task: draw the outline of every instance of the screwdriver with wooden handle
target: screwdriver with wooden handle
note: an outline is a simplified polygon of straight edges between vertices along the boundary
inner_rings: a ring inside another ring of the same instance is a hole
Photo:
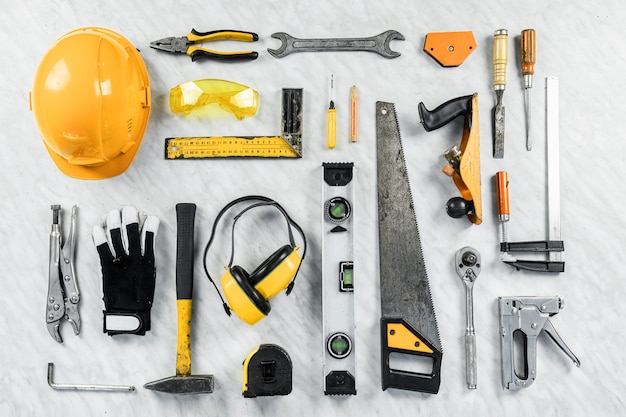
[[[526,147],[529,152],[532,148],[532,144],[530,134],[531,104],[530,97],[530,89],[532,88],[533,80],[534,68],[536,57],[536,34],[534,29],[526,29],[521,32],[520,41],[521,66],[524,83],[524,94],[526,117]]]
[[[494,32],[493,53],[493,57],[494,75],[493,84],[497,99],[493,114],[493,127],[494,131],[493,146],[493,158],[504,158],[504,140],[505,118],[505,109],[502,103],[502,99],[506,84],[506,72],[508,57],[508,33],[506,29],[499,29]]]

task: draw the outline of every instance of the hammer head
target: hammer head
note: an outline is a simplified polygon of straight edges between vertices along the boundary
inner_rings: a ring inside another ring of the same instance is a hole
[[[173,376],[144,384],[144,388],[166,393],[177,394],[193,394],[212,393],[214,384],[213,379],[213,375],[190,375],[186,376]]]

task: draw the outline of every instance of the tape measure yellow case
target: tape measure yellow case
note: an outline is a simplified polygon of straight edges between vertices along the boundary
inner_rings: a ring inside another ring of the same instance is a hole
[[[175,159],[198,159],[244,157],[269,158],[302,158],[302,125],[303,113],[302,109],[303,95],[303,89],[282,89],[282,113],[281,126],[282,132],[281,136],[257,136],[227,137],[223,136],[203,137],[183,137],[165,138],[165,158],[170,160]]]

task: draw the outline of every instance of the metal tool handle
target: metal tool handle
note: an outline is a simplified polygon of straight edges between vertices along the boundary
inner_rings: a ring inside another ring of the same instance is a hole
[[[506,72],[508,57],[508,33],[506,29],[500,29],[495,31],[494,35],[493,50],[493,55],[494,77],[493,84],[496,90],[504,90],[506,83]]]
[[[64,300],[61,283],[60,270],[61,235],[58,220],[58,211],[61,206],[52,206],[53,210],[58,210],[54,213],[55,219],[51,228],[49,243],[49,280],[47,306],[46,319],[48,323],[54,322],[60,320],[63,316],[65,312],[64,307]]]
[[[465,336],[465,345],[466,367],[466,380],[468,389],[477,389],[477,375],[476,352],[476,337],[474,332],[467,330]]]
[[[176,363],[176,376],[187,376],[191,375],[191,364],[190,343],[192,307],[193,279],[194,235],[194,226],[196,205],[191,203],[181,203],[176,205],[177,221],[177,246],[176,269],[177,306],[178,320],[178,339]]]

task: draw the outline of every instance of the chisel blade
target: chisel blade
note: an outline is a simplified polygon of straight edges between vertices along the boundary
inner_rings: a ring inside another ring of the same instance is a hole
[[[382,389],[396,388],[436,394],[439,388],[442,350],[417,224],[395,109],[392,103],[376,102],[378,207],[380,277],[381,299]],[[391,356],[396,357],[406,355],[419,356],[418,360],[428,366],[428,371],[415,371],[400,369],[390,364]]]
[[[498,102],[494,108],[493,113],[493,130],[494,134],[493,151],[493,158],[504,158],[504,142],[505,120],[505,108],[501,101],[501,97],[499,97]]]

